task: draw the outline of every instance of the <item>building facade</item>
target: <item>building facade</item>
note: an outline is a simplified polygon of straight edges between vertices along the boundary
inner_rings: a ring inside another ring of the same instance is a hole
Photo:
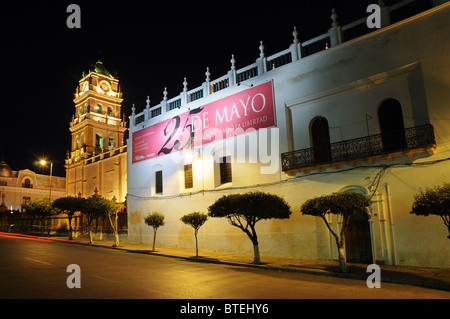
[[[65,164],[66,170],[66,190],[67,196],[75,196],[90,197],[96,191],[101,195],[109,199],[115,198],[119,202],[124,202],[126,195],[126,153],[127,147],[124,143],[124,134],[126,130],[126,124],[121,114],[122,93],[117,76],[113,76],[104,66],[101,61],[97,61],[87,73],[83,73],[75,92],[74,104],[75,108],[74,113],[69,129],[71,133],[71,150],[68,154]]]
[[[65,178],[63,177],[38,174],[28,169],[18,170],[19,171],[12,170],[8,164],[3,161],[0,164],[0,193],[1,211],[20,212],[24,212],[24,205],[31,200],[43,198],[50,198],[53,200],[65,196]]]
[[[338,255],[333,238],[320,218],[300,215],[300,206],[308,199],[333,192],[352,191],[367,195],[371,202],[368,214],[358,214],[349,227],[346,243],[347,261],[446,268],[450,266],[450,251],[446,228],[439,217],[420,217],[410,214],[414,194],[427,187],[437,186],[449,181],[450,167],[450,111],[449,105],[450,73],[450,44],[446,37],[450,32],[450,4],[446,3],[414,12],[405,18],[405,10],[418,7],[416,1],[402,1],[391,7],[382,7],[382,28],[370,30],[363,19],[341,27],[333,10],[331,28],[324,34],[301,44],[294,29],[292,45],[282,52],[266,57],[263,42],[260,46],[260,55],[252,65],[238,69],[233,55],[230,72],[212,81],[208,69],[203,86],[189,90],[185,80],[183,92],[168,100],[166,88],[160,105],[146,106],[143,112],[131,114],[127,157],[128,229],[130,239],[148,244],[153,240],[152,231],[144,222],[144,217],[153,210],[165,214],[166,225],[158,230],[159,245],[191,248],[195,247],[192,229],[180,222],[180,217],[194,211],[207,212],[207,208],[223,195],[258,190],[282,196],[289,204],[293,212],[290,219],[261,221],[256,225],[261,254],[310,259],[335,259]],[[203,249],[252,254],[252,244],[244,233],[223,219],[211,219],[199,231],[199,248]],[[332,228],[338,232],[342,222],[335,216],[327,216]]]

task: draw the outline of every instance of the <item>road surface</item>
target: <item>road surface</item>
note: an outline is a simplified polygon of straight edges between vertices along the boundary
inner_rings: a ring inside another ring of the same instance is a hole
[[[450,292],[398,284],[382,283],[380,288],[367,288],[365,280],[360,280],[286,272],[282,272],[218,264],[201,263],[193,261],[88,246],[49,240],[39,240],[33,237],[11,236],[0,232],[0,298],[73,298],[178,299],[273,299],[336,298],[439,298],[450,299]],[[67,288],[67,278],[72,275],[70,282],[76,283],[75,277],[76,271],[67,272],[67,267],[73,263],[79,266],[79,280],[80,288]]]

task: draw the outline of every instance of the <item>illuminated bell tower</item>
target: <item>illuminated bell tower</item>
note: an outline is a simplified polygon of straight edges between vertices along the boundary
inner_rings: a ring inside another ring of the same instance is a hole
[[[95,191],[109,199],[115,198],[120,202],[125,201],[126,189],[126,145],[124,145],[124,134],[127,130],[124,118],[121,114],[122,93],[117,77],[108,72],[101,61],[97,61],[86,74],[84,71],[76,89],[74,98],[75,108],[69,129],[71,133],[71,149],[67,153],[65,164],[66,170],[66,196],[78,196],[87,197],[93,195]]]
[[[71,150],[68,159],[69,165],[74,164],[83,159],[100,154],[103,152],[122,147],[124,143],[124,133],[127,127],[121,117],[121,103],[123,100],[118,79],[108,72],[101,61],[97,61],[86,74],[83,71],[83,76],[76,89],[74,101],[75,105],[75,112],[70,123],[71,141]]]

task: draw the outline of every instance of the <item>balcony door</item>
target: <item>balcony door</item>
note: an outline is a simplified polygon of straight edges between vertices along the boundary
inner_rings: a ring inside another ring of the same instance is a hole
[[[395,99],[390,98],[383,101],[380,106],[378,110],[378,117],[381,135],[382,145],[383,151],[387,152],[405,149],[407,146],[404,127],[403,116],[401,106],[401,104]]]
[[[325,117],[316,117],[312,122],[310,127],[311,133],[311,139],[313,151],[313,159],[314,163],[324,163],[332,161],[330,139],[328,122]]]

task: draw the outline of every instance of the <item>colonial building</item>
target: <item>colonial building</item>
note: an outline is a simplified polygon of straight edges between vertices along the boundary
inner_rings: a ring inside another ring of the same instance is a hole
[[[83,74],[75,91],[74,106],[74,114],[69,129],[71,133],[71,150],[68,154],[65,165],[66,169],[66,190],[67,196],[78,196],[89,197],[96,191],[106,198],[111,199],[115,197],[118,202],[124,202],[126,195],[126,153],[127,147],[124,143],[124,134],[126,130],[126,124],[121,113],[122,94],[118,78],[110,73],[104,66],[101,61],[97,61],[88,72]]]
[[[8,164],[3,161],[0,164],[0,211],[22,212],[25,204],[31,200],[43,198],[50,198],[53,200],[65,196],[65,177],[53,176],[42,174],[38,174],[28,169],[18,170],[19,171],[12,170]]]
[[[321,218],[300,215],[300,207],[307,199],[334,192],[351,191],[362,193],[372,200],[368,214],[360,211],[350,223],[346,244],[347,261],[355,262],[436,267],[449,267],[450,251],[446,228],[439,217],[420,217],[410,214],[414,194],[427,187],[432,187],[449,181],[450,169],[450,81],[449,2],[431,7],[431,2],[404,0],[389,7],[381,5],[381,28],[370,29],[365,18],[340,27],[336,11],[331,14],[331,28],[325,34],[300,44],[295,28],[292,42],[286,50],[267,57],[263,43],[259,46],[259,56],[253,64],[238,69],[233,55],[229,73],[212,81],[208,68],[203,86],[189,90],[185,79],[183,92],[169,99],[165,88],[161,103],[152,106],[148,103],[143,111],[130,115],[130,134],[127,157],[128,226],[129,238],[141,242],[152,242],[152,230],[144,224],[144,216],[153,211],[159,211],[166,216],[166,225],[157,232],[159,245],[194,248],[192,229],[180,222],[180,216],[195,211],[207,212],[207,208],[223,195],[258,190],[280,195],[290,204],[293,213],[289,220],[260,221],[256,226],[261,254],[312,259],[335,259],[337,255],[334,240]],[[244,233],[224,220],[212,218],[199,231],[199,246],[203,249],[252,254],[252,245]],[[335,232],[341,228],[341,221],[335,216],[329,216],[329,221]]]

